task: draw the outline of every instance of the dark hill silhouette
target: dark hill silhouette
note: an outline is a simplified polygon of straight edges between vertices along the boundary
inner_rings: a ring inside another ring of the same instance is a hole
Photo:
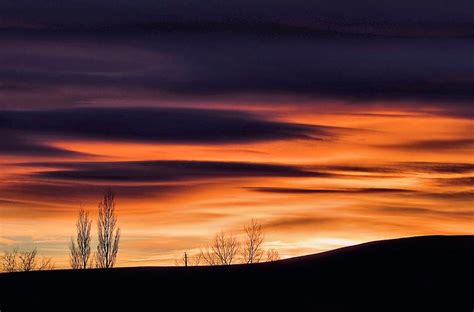
[[[421,311],[474,311],[474,236],[424,236],[373,242],[312,255],[293,258],[271,263],[225,267],[142,267],[101,270],[64,270],[0,274],[0,311],[49,311],[53,310],[108,311],[118,310],[139,311],[272,311]]]

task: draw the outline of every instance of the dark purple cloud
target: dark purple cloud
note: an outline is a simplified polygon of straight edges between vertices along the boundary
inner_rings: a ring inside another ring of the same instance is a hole
[[[474,163],[451,163],[429,162],[404,162],[399,164],[399,166],[413,172],[439,173],[444,174],[458,174],[474,172]]]
[[[427,216],[425,217],[432,216],[446,218],[453,218],[457,219],[461,218],[466,219],[474,219],[474,211],[466,210],[443,210],[418,207],[389,206],[385,207],[382,207],[375,209],[381,212],[390,214],[412,216],[412,215]]]
[[[213,178],[272,177],[313,177],[330,176],[328,174],[307,170],[298,166],[241,162],[209,161],[132,161],[128,162],[91,162],[69,163],[36,163],[26,164],[29,166],[50,167],[54,169],[43,171],[33,174],[37,178],[66,180],[73,181],[80,181],[135,182],[187,181],[188,180],[202,180]]]
[[[338,172],[342,172],[365,173],[386,174],[393,173],[400,173],[402,170],[402,168],[393,165],[379,166],[374,165],[372,166],[363,165],[365,166],[349,165],[332,165],[330,166],[319,166],[316,168],[333,172],[333,171]]]
[[[474,22],[474,7],[471,1],[463,0],[453,0],[384,1],[366,0],[359,1],[343,0],[327,1],[321,0],[308,2],[303,0],[264,0],[256,2],[249,0],[231,0],[224,3],[216,0],[201,1],[193,0],[182,2],[170,0],[159,0],[155,1],[143,0],[130,1],[126,0],[73,0],[63,3],[50,0],[36,1],[32,0],[2,1],[0,9],[3,27],[27,29],[35,29],[47,27],[55,29],[72,28],[88,29],[101,26],[109,28],[118,25],[152,24],[161,22],[204,23],[228,23],[237,21],[241,23],[275,23],[281,25],[303,26],[314,28],[320,25],[338,27],[342,29],[352,29],[373,30],[375,25],[382,29],[404,25],[414,29],[421,26],[445,29],[451,27],[456,29]]]
[[[11,207],[15,211],[13,215],[16,213],[27,215],[35,215],[35,212],[46,213],[53,213],[58,210],[65,211],[69,211],[72,204],[74,208],[82,203],[92,207],[97,204],[97,200],[107,190],[112,189],[117,195],[118,200],[123,199],[142,200],[145,198],[162,198],[175,195],[183,192],[192,190],[194,186],[190,185],[144,185],[140,184],[126,185],[122,183],[111,183],[107,185],[103,185],[91,183],[78,183],[63,181],[56,183],[42,181],[38,182],[10,183],[3,186],[0,191],[0,195],[6,198],[15,198],[9,202],[0,202],[0,206]],[[44,206],[40,202],[52,202],[56,204],[50,207]],[[69,209],[64,209],[63,205],[68,205]],[[58,194],[67,194],[67,196],[58,196]],[[5,209],[4,213],[8,214],[9,210]]]
[[[445,151],[450,152],[448,151],[466,150],[474,148],[474,139],[469,138],[465,139],[442,139],[422,140],[403,143],[397,144],[390,144],[382,145],[379,147],[388,148],[392,148],[405,150],[409,150],[418,151],[416,150],[425,151],[437,151],[441,152]]]
[[[270,193],[288,195],[288,194],[301,195],[333,194],[345,194],[350,195],[363,194],[377,196],[377,194],[383,195],[381,194],[399,194],[407,197],[407,195],[432,199],[441,200],[464,201],[468,201],[473,200],[474,192],[470,191],[442,192],[444,191],[436,192],[429,192],[405,189],[385,188],[355,188],[333,189],[315,189],[293,188],[263,187],[252,187],[248,190],[264,193]]]
[[[0,127],[0,134],[1,138],[0,143],[0,155],[29,156],[37,157],[41,156],[48,157],[68,157],[91,156],[88,154],[71,151],[47,145],[30,137],[24,135],[20,135],[10,131],[1,131],[1,125]]]
[[[443,178],[433,179],[435,183],[441,186],[445,186],[450,187],[452,186],[457,187],[470,187],[474,186],[474,177],[462,177],[458,178]]]
[[[269,187],[251,187],[246,189],[248,189],[252,191],[265,193],[288,194],[346,194],[369,194],[392,193],[412,193],[416,191],[405,189],[383,188],[357,188],[335,189],[319,189],[297,188],[291,188]]]
[[[376,174],[379,176],[392,176],[392,174],[398,174],[417,173],[421,172],[425,173],[448,174],[461,174],[474,172],[474,163],[436,162],[401,162],[399,163],[393,163],[382,165],[343,165],[345,164],[337,165],[322,165],[310,166],[311,169],[320,171],[331,172],[342,174],[345,172],[350,172],[353,174]]]
[[[312,139],[331,138],[333,128],[273,121],[267,120],[261,116],[245,112],[220,110],[177,109],[165,108],[156,109],[150,108],[81,108],[79,109],[35,111],[0,111],[0,129],[11,131],[25,132],[31,135],[103,140],[155,142],[165,143],[214,144],[239,143],[285,139]]]
[[[473,40],[459,39],[426,39],[422,40],[395,38],[348,38],[330,37],[311,40],[290,37],[260,38],[241,35],[160,34],[111,36],[107,35],[65,36],[61,35],[42,41],[36,36],[15,36],[5,41],[9,43],[1,52],[0,88],[12,95],[12,100],[31,107],[34,103],[19,101],[25,92],[47,90],[65,98],[64,92],[58,92],[58,88],[85,88],[91,92],[72,99],[73,104],[87,100],[101,97],[105,89],[113,88],[117,94],[146,95],[157,98],[223,98],[243,94],[265,95],[278,94],[316,98],[332,98],[364,100],[385,99],[389,100],[420,99],[438,102],[472,102],[474,95],[472,86],[473,82],[474,63],[471,56],[474,52]],[[446,114],[461,115],[472,114],[472,108],[463,103],[461,109],[450,108]],[[35,101],[41,103],[41,97]]]
[[[473,3],[466,1],[379,1],[367,0],[354,2],[349,0],[328,1],[231,1],[227,3],[194,1],[70,1],[66,2],[21,0],[0,3],[0,39],[5,43],[0,52],[0,91],[5,94],[3,106],[40,107],[82,105],[103,97],[146,97],[154,99],[157,106],[164,100],[181,100],[191,102],[201,99],[218,99],[225,103],[231,98],[246,94],[256,98],[283,95],[315,100],[334,98],[356,102],[372,100],[421,100],[436,103],[447,116],[468,117],[473,115],[474,87]]]

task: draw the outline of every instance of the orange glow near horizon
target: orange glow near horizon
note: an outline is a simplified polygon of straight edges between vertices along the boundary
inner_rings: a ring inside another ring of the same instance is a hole
[[[399,109],[383,110],[374,108],[344,113],[337,110],[321,112],[306,110],[296,111],[282,105],[274,110],[276,120],[301,124],[333,127],[334,136],[326,138],[301,138],[245,143],[213,144],[160,144],[129,142],[86,141],[77,139],[47,139],[48,145],[85,154],[73,160],[69,159],[0,156],[2,187],[0,191],[0,252],[18,246],[20,250],[37,247],[39,254],[52,257],[58,268],[68,267],[68,246],[71,236],[75,234],[75,222],[78,208],[81,203],[96,217],[97,204],[104,189],[111,187],[116,193],[119,225],[123,234],[117,266],[170,265],[186,251],[191,254],[197,252],[216,231],[224,230],[240,235],[244,224],[254,217],[264,225],[266,238],[265,247],[278,249],[282,257],[302,255],[379,239],[432,234],[472,234],[474,229],[473,188],[473,120]],[[57,162],[121,162],[146,160],[168,160],[234,162],[296,166],[323,173],[319,176],[265,175],[260,176],[232,175],[197,175],[171,181],[136,181],[125,179],[112,183],[87,179],[74,181],[50,178],[34,174],[62,169]],[[462,170],[449,170],[457,164],[471,165]],[[39,162],[56,162],[55,166],[32,164]]]

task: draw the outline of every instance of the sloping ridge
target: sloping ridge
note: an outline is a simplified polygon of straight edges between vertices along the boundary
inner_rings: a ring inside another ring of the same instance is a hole
[[[64,310],[63,300],[81,300],[89,302],[86,309],[81,305],[66,306],[67,310],[120,310],[132,308],[137,311],[145,310],[180,311],[192,309],[209,311],[244,310],[248,311],[280,309],[285,308],[292,311],[366,311],[370,310],[387,311],[472,311],[474,304],[472,283],[474,279],[474,236],[421,236],[372,242],[316,254],[254,265],[239,265],[228,267],[152,267],[120,268],[109,270],[66,270],[5,274],[0,274],[0,307],[1,311]]]
[[[347,259],[347,257],[378,258],[397,256],[397,259],[408,257],[412,260],[420,258],[427,258],[435,255],[442,256],[445,254],[455,257],[458,253],[460,257],[463,254],[473,256],[474,250],[474,235],[458,235],[454,236],[442,235],[432,235],[430,236],[421,236],[374,241],[336,249],[320,253],[296,257],[291,258],[279,261],[280,263],[291,264],[300,264],[314,262],[315,265],[318,261],[329,261],[341,257]],[[436,262],[436,258],[430,260]]]

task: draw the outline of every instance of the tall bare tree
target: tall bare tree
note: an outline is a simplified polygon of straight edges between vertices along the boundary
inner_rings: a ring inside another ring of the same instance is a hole
[[[257,220],[253,219],[248,224],[244,226],[245,236],[241,250],[241,254],[243,259],[243,262],[248,264],[257,263],[261,261],[264,254],[263,246],[264,236],[261,224]]]
[[[234,262],[238,252],[239,248],[239,244],[236,238],[232,234],[228,234],[222,231],[215,235],[212,247],[212,250],[220,265],[230,265]]]
[[[78,219],[76,223],[76,227],[77,235],[76,239],[71,238],[70,251],[70,264],[73,269],[86,269],[90,261],[91,249],[91,225],[92,221],[89,217],[89,213],[85,211],[84,207],[80,207]]]
[[[115,264],[119,248],[120,234],[120,228],[116,228],[117,218],[115,211],[115,197],[113,192],[109,191],[105,193],[103,198],[98,207],[99,216],[98,221],[98,243],[96,257],[96,266],[99,268],[112,268]]]

